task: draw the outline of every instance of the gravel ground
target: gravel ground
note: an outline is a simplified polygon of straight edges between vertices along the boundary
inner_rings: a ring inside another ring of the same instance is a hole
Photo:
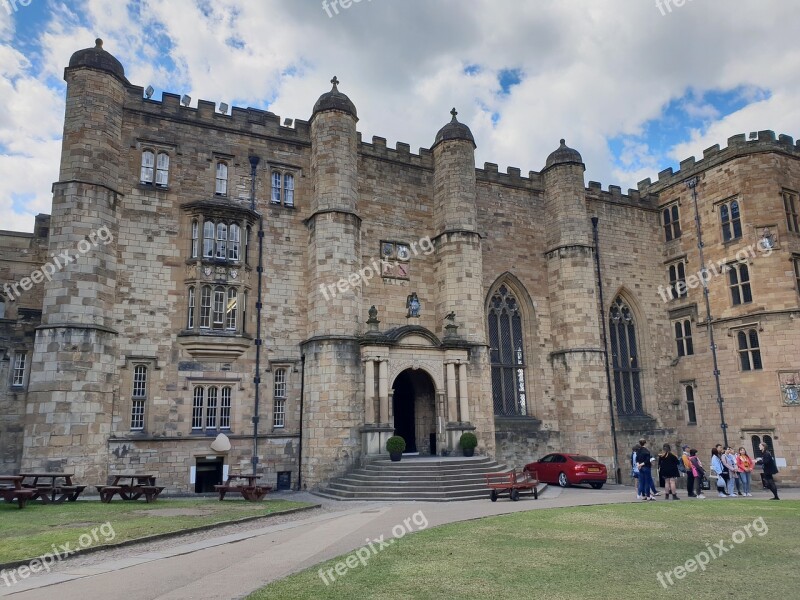
[[[128,558],[145,553],[164,551],[183,545],[232,534],[242,533],[266,527],[304,520],[320,515],[339,512],[368,505],[368,502],[338,502],[319,497],[306,492],[285,492],[272,494],[271,498],[318,504],[320,507],[285,515],[269,516],[239,524],[223,525],[208,530],[137,544],[130,545],[120,548],[97,551],[87,554],[77,554],[51,565],[51,572],[62,572],[96,565],[100,563]]]

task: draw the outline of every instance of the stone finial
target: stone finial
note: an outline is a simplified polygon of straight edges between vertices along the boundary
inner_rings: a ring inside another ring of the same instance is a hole
[[[95,43],[96,44],[95,48],[99,50],[101,50],[103,46],[103,40],[100,38],[96,38]]]
[[[450,113],[452,116],[451,122],[458,122],[456,118],[458,113],[455,107],[454,106],[450,112]]]
[[[340,83],[337,77],[337,76],[334,75],[330,82],[332,83],[332,91],[338,91],[338,84]]]

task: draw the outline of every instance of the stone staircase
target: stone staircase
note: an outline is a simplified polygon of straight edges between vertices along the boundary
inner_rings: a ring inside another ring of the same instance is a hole
[[[486,457],[404,457],[400,462],[392,462],[388,459],[376,459],[342,477],[333,479],[327,487],[315,492],[319,496],[338,500],[383,501],[419,501],[440,502],[485,499],[490,497],[483,474],[509,472],[510,468]],[[540,491],[546,486],[540,485]]]

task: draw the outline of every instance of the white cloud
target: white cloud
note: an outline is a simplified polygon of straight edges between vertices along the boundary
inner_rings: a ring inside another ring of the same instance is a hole
[[[478,145],[475,161],[538,171],[561,137],[583,154],[588,178],[627,187],[665,167],[665,159],[679,160],[741,132],[769,128],[800,136],[800,116],[795,106],[800,83],[800,49],[793,42],[800,6],[781,0],[694,1],[663,17],[653,2],[613,1],[586,3],[540,0],[534,2],[385,0],[361,1],[330,19],[317,1],[170,0],[90,0],[62,3],[51,0],[52,16],[38,39],[42,69],[38,73],[11,44],[14,24],[0,16],[1,101],[0,140],[6,151],[0,171],[11,179],[0,184],[0,207],[6,212],[10,192],[30,194],[41,207],[58,170],[58,155],[50,147],[58,138],[63,109],[63,86],[49,91],[43,82],[60,78],[72,52],[92,45],[95,36],[104,37],[105,47],[124,63],[129,81],[209,100],[264,106],[284,117],[308,119],[317,96],[329,89],[328,81],[335,73],[359,110],[359,128],[367,142],[374,135],[409,143],[413,149],[431,146],[437,130],[449,120],[448,110],[455,104],[461,121],[471,125]],[[688,114],[704,124],[673,147],[645,137],[647,122],[662,118],[665,107],[677,100]],[[742,89],[752,103],[729,116],[704,99],[706,92]],[[508,94],[500,94],[497,74],[507,68],[519,69],[525,76]],[[634,135],[619,157],[612,156],[608,139]],[[481,65],[473,76],[463,73],[467,65]]]

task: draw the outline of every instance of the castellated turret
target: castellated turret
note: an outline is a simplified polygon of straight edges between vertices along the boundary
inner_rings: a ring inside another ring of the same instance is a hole
[[[579,152],[568,147],[562,138],[559,147],[548,157],[542,173],[545,186],[545,217],[547,224],[546,255],[552,330],[554,391],[559,417],[565,425],[562,434],[562,445],[567,448],[581,448],[611,464],[613,458],[608,411],[604,393],[606,385],[599,319],[599,310],[590,220],[587,213],[584,180],[585,167]]]
[[[470,342],[480,343],[484,342],[482,283],[482,254],[481,237],[477,230],[476,181],[474,152],[476,145],[469,127],[457,121],[457,113],[455,108],[451,111],[452,119],[437,134],[432,149],[434,160],[434,229],[432,237],[436,239],[436,273],[440,291],[436,304],[437,322],[443,323],[445,315],[455,311],[459,322],[465,324],[459,334]]]
[[[66,110],[59,181],[55,183],[50,238],[50,278],[46,283],[43,307],[43,324],[37,331],[30,383],[30,400],[25,428],[23,468],[27,470],[61,467],[74,471],[79,479],[103,481],[106,475],[107,441],[111,428],[117,334],[112,321],[117,272],[116,234],[118,230],[117,215],[123,100],[127,83],[122,64],[102,47],[102,40],[97,39],[95,47],[77,52],[72,56],[64,76],[67,83]],[[59,447],[58,459],[53,459],[53,447]]]
[[[303,346],[303,354],[311,359],[306,363],[305,378],[306,398],[302,445],[307,457],[302,478],[312,483],[329,478],[357,458],[360,446],[359,426],[364,422],[363,402],[356,401],[357,391],[364,386],[358,338],[362,299],[360,286],[348,283],[349,276],[359,272],[361,259],[361,219],[357,213],[357,111],[349,98],[338,90],[338,80],[334,76],[331,91],[321,96],[315,104],[311,120],[311,167],[313,182],[310,215],[306,221],[309,233],[307,261],[308,277],[308,337]],[[331,449],[335,449],[335,460],[331,461]]]

